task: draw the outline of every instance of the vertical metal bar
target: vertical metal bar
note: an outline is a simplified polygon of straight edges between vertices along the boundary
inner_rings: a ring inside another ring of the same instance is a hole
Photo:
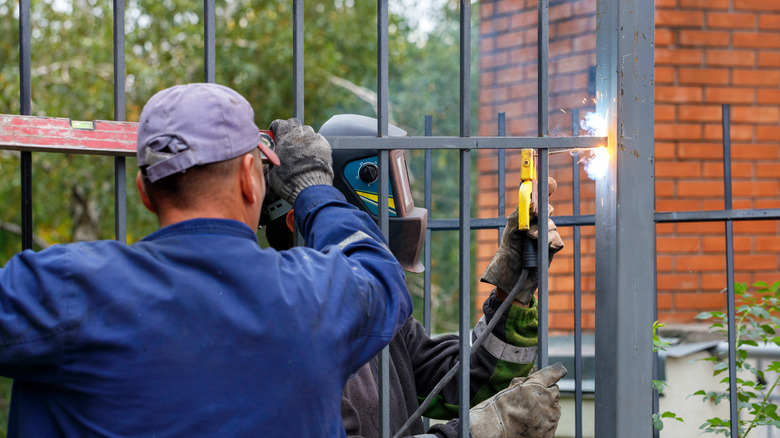
[[[113,0],[113,19],[114,23],[113,39],[114,61],[114,121],[126,121],[125,67],[125,28],[124,24],[125,14],[124,0]],[[126,185],[126,159],[122,157],[115,157],[114,162],[115,214],[115,239],[121,242],[126,242],[127,228]]]
[[[730,104],[722,104],[722,123],[723,145],[724,186],[724,192],[725,210],[732,210],[732,193],[731,170],[730,143]]]
[[[392,434],[390,423],[389,362],[389,349],[386,345],[380,352],[379,369],[379,396],[380,416],[379,431],[381,437],[389,438]],[[380,177],[378,183],[379,211],[378,218],[380,228],[384,235],[388,237],[389,225],[388,200],[389,190],[389,155],[388,150],[380,150],[379,156]]]
[[[122,242],[126,242],[127,238],[127,219],[126,196],[126,159],[123,157],[116,157],[114,161],[114,174],[115,196],[115,240]]]
[[[380,137],[386,137],[389,129],[388,123],[389,117],[388,92],[388,27],[389,23],[388,6],[388,0],[378,0],[377,5],[377,88],[378,92],[377,113],[377,132]],[[380,413],[380,436],[389,438],[391,436],[390,423],[389,366],[389,348],[385,347],[380,353],[379,373],[380,377],[379,395]],[[380,175],[378,191],[379,199],[379,217],[380,227],[385,236],[389,235],[388,193],[389,179],[389,155],[387,150],[381,150],[379,155]]]
[[[204,0],[204,57],[205,81],[209,83],[215,83],[215,63],[216,65],[215,54],[216,47],[215,40],[215,0]]]
[[[471,10],[471,0],[461,0],[460,5],[460,136],[465,137],[470,136],[471,114]]]
[[[548,311],[548,270],[549,266],[548,235],[549,230],[548,223],[549,212],[547,207],[549,195],[548,177],[549,173],[548,158],[548,149],[538,149],[538,156],[537,182],[538,204],[537,212],[538,220],[538,355],[537,362],[540,369],[548,366],[548,322],[549,318]]]
[[[459,359],[460,367],[458,371],[459,389],[459,437],[469,437],[470,383],[470,332],[471,328],[470,315],[471,300],[470,295],[470,233],[471,223],[470,210],[471,206],[470,193],[470,150],[462,150],[460,154],[460,173],[459,192],[460,196],[459,227],[459,248],[460,252],[459,265],[459,334]]]
[[[424,281],[424,326],[429,334],[431,333],[431,236],[431,229],[427,227],[425,237],[424,258],[425,262]],[[424,194],[424,204],[430,217],[432,210],[432,149],[425,149],[424,174],[424,179],[425,183]],[[432,115],[425,115],[425,136],[432,136]]]
[[[726,265],[728,294],[727,301],[728,323],[729,384],[730,418],[731,436],[738,437],[738,405],[736,381],[737,380],[736,367],[735,287],[734,282],[733,222],[727,219],[725,223],[726,239]],[[729,104],[723,104],[722,111],[723,148],[724,183],[724,198],[726,211],[732,210],[732,192],[730,146],[730,108]]]
[[[431,236],[431,228],[426,228],[424,252],[424,265],[426,268],[424,271],[424,309],[423,322],[427,333],[431,335]],[[425,186],[424,193],[424,203],[430,217],[432,210],[432,149],[425,149],[424,176]],[[425,136],[432,136],[432,115],[425,115]],[[425,430],[428,430],[431,421],[426,417],[423,421]]]
[[[378,132],[380,137],[384,137],[388,135],[389,106],[388,103],[388,85],[389,69],[388,58],[389,54],[388,49],[388,0],[378,0],[378,27],[377,31],[378,35],[377,80],[378,100],[377,104],[378,122]]]
[[[538,109],[538,137],[544,137],[549,135],[548,124],[548,97],[549,93],[548,86],[548,65],[549,23],[549,0],[538,0],[538,40],[537,44],[538,58],[538,95],[537,99]]]
[[[547,179],[548,171],[548,152],[545,148],[538,151],[538,179],[537,184],[538,204],[544,208],[538,208],[538,235],[539,247],[538,256],[539,260],[538,277],[538,356],[537,361],[539,368],[547,367],[548,359],[548,281],[547,277],[549,253],[541,248],[547,248],[548,225],[547,220],[548,214],[547,207],[548,183]],[[549,136],[548,123],[549,116],[548,111],[548,60],[549,28],[549,0],[539,0],[537,4],[538,8],[538,20],[537,27],[538,39],[537,43],[538,93],[537,101],[538,137]]]
[[[293,73],[293,116],[304,124],[304,47],[303,43],[304,33],[304,17],[303,8],[304,0],[293,0],[293,60],[294,64]],[[296,246],[304,246],[304,241],[303,236],[296,227],[294,240]]]
[[[19,65],[20,73],[20,115],[31,115],[31,43],[30,0],[20,0],[19,5],[20,10],[19,29],[20,61]],[[31,152],[21,152],[21,181],[22,249],[31,249],[33,245],[32,177],[32,157]]]
[[[466,149],[460,151],[460,187],[459,236],[460,256],[459,279],[459,355],[460,367],[458,371],[459,389],[459,424],[458,429],[460,437],[470,437],[469,413],[470,403],[470,354],[471,350],[470,339],[471,322],[470,317],[471,297],[470,266],[470,240],[471,218],[470,175],[471,159],[470,150]],[[460,5],[460,136],[465,137],[470,136],[471,112],[471,73],[471,0],[461,0]]]
[[[655,240],[654,207],[653,128],[654,3],[643,0],[597,0],[597,109],[608,121],[608,148],[611,159],[605,176],[597,181],[596,218],[596,297],[595,410],[595,437],[649,437],[652,433],[652,338],[651,333],[654,297],[655,258],[651,250]]]
[[[304,83],[304,19],[304,14],[303,10],[304,0],[293,0],[293,52],[294,68],[293,72],[294,92],[294,117],[303,122],[304,118],[304,91],[303,87]]]
[[[506,197],[506,173],[505,169],[506,163],[506,150],[502,148],[498,150],[498,216],[503,217],[506,213],[505,199]],[[506,134],[506,114],[502,112],[498,114],[498,136],[503,138]],[[500,242],[505,227],[503,225],[498,227],[498,241]]]
[[[581,230],[579,225],[573,225],[573,239],[574,311],[574,344],[575,406],[575,438],[582,438],[582,354],[581,291]],[[573,213],[575,217],[580,215],[580,187],[579,164],[579,152],[575,152],[572,156],[572,199]],[[579,134],[579,110],[575,109],[572,113],[572,135],[576,138]]]

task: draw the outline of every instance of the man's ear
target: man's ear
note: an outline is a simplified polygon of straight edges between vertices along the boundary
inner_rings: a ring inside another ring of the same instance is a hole
[[[138,191],[141,198],[142,202],[146,209],[153,213],[157,213],[151,202],[146,192],[143,182],[143,178],[140,169],[137,173],[136,182]]]
[[[294,231],[294,209],[291,209],[286,213],[285,218],[285,222],[290,232],[293,233]]]
[[[252,153],[247,153],[242,158],[239,171],[240,177],[240,187],[243,197],[248,203],[253,204],[257,202],[260,194],[255,188],[255,184],[259,186],[261,190],[264,190],[263,181],[261,181],[262,177],[258,178],[254,160],[256,160]]]

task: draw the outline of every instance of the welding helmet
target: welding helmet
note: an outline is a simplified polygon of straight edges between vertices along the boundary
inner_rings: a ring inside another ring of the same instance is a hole
[[[420,260],[427,224],[428,211],[423,208],[415,207],[411,192],[410,180],[403,150],[389,150],[389,169],[390,179],[388,204],[389,208],[389,247],[403,268],[409,272],[420,273],[425,269]],[[378,216],[378,181],[379,177],[378,154],[376,150],[337,149],[332,151],[334,178],[334,186],[340,190],[349,202],[369,214],[376,220]],[[352,114],[342,114],[334,116],[324,123],[318,132],[324,136],[373,136],[377,136],[377,122],[375,118]],[[389,136],[405,136],[407,131],[390,124],[388,131]]]
[[[389,150],[389,168],[390,180],[388,200],[389,212],[389,248],[404,269],[410,272],[419,273],[425,270],[420,260],[427,224],[428,210],[414,206],[407,167],[403,150]],[[342,192],[347,201],[369,214],[376,221],[378,216],[378,152],[374,150],[341,149],[332,151],[334,178],[333,185]],[[377,120],[366,116],[351,114],[335,115],[323,124],[319,132],[323,136],[341,137],[346,136],[377,136]],[[261,226],[273,225],[274,221],[284,216],[293,206],[271,192],[266,194],[260,221]],[[389,124],[389,136],[406,136],[405,130]],[[279,230],[286,229],[280,225]]]

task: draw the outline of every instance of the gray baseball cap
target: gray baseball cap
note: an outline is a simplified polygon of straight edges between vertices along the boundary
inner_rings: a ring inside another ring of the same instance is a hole
[[[227,87],[211,83],[195,83],[170,87],[157,93],[148,100],[140,116],[137,140],[138,166],[144,169],[151,183],[170,175],[184,171],[192,167],[231,159],[249,152],[254,148],[259,148],[263,159],[275,165],[280,165],[279,159],[272,149],[273,145],[260,131],[254,122],[254,112],[248,101],[237,92]]]

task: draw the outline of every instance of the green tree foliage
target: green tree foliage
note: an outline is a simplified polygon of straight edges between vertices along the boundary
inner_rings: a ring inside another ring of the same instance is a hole
[[[113,2],[94,0],[43,0],[31,2],[32,114],[78,120],[113,120]],[[304,1],[304,120],[316,128],[334,114],[351,112],[375,117],[377,57],[376,3],[350,0]],[[216,81],[236,89],[253,104],[258,126],[265,127],[274,119],[293,117],[293,12],[290,0],[227,0],[216,5]],[[433,115],[433,135],[459,135],[459,41],[458,2],[446,1],[442,9],[427,9],[435,28],[422,35],[408,17],[391,11],[389,19],[389,61],[390,121],[413,135],[424,135],[424,115]],[[205,81],[203,3],[183,0],[125,0],[126,120],[136,121],[145,101],[159,90],[176,84]],[[33,157],[33,211],[36,248],[75,240],[114,238],[114,157],[34,152]],[[431,267],[433,299],[433,332],[453,331],[458,329],[458,233],[434,232]],[[1,114],[20,114],[19,5],[17,0],[0,0],[0,110]],[[0,196],[4,207],[0,212],[0,267],[21,248],[20,227],[20,153],[0,150]],[[433,193],[431,219],[458,217],[458,151],[433,151]],[[156,218],[142,207],[135,187],[136,159],[128,158],[126,182],[128,242],[133,243],[157,228]],[[406,152],[416,204],[423,206],[423,151]],[[415,316],[422,320],[422,275],[408,274],[408,284],[415,301]],[[472,31],[472,108],[476,107],[477,32]],[[7,393],[8,380],[0,382],[0,404]],[[472,127],[476,125],[476,112],[472,110]]]

